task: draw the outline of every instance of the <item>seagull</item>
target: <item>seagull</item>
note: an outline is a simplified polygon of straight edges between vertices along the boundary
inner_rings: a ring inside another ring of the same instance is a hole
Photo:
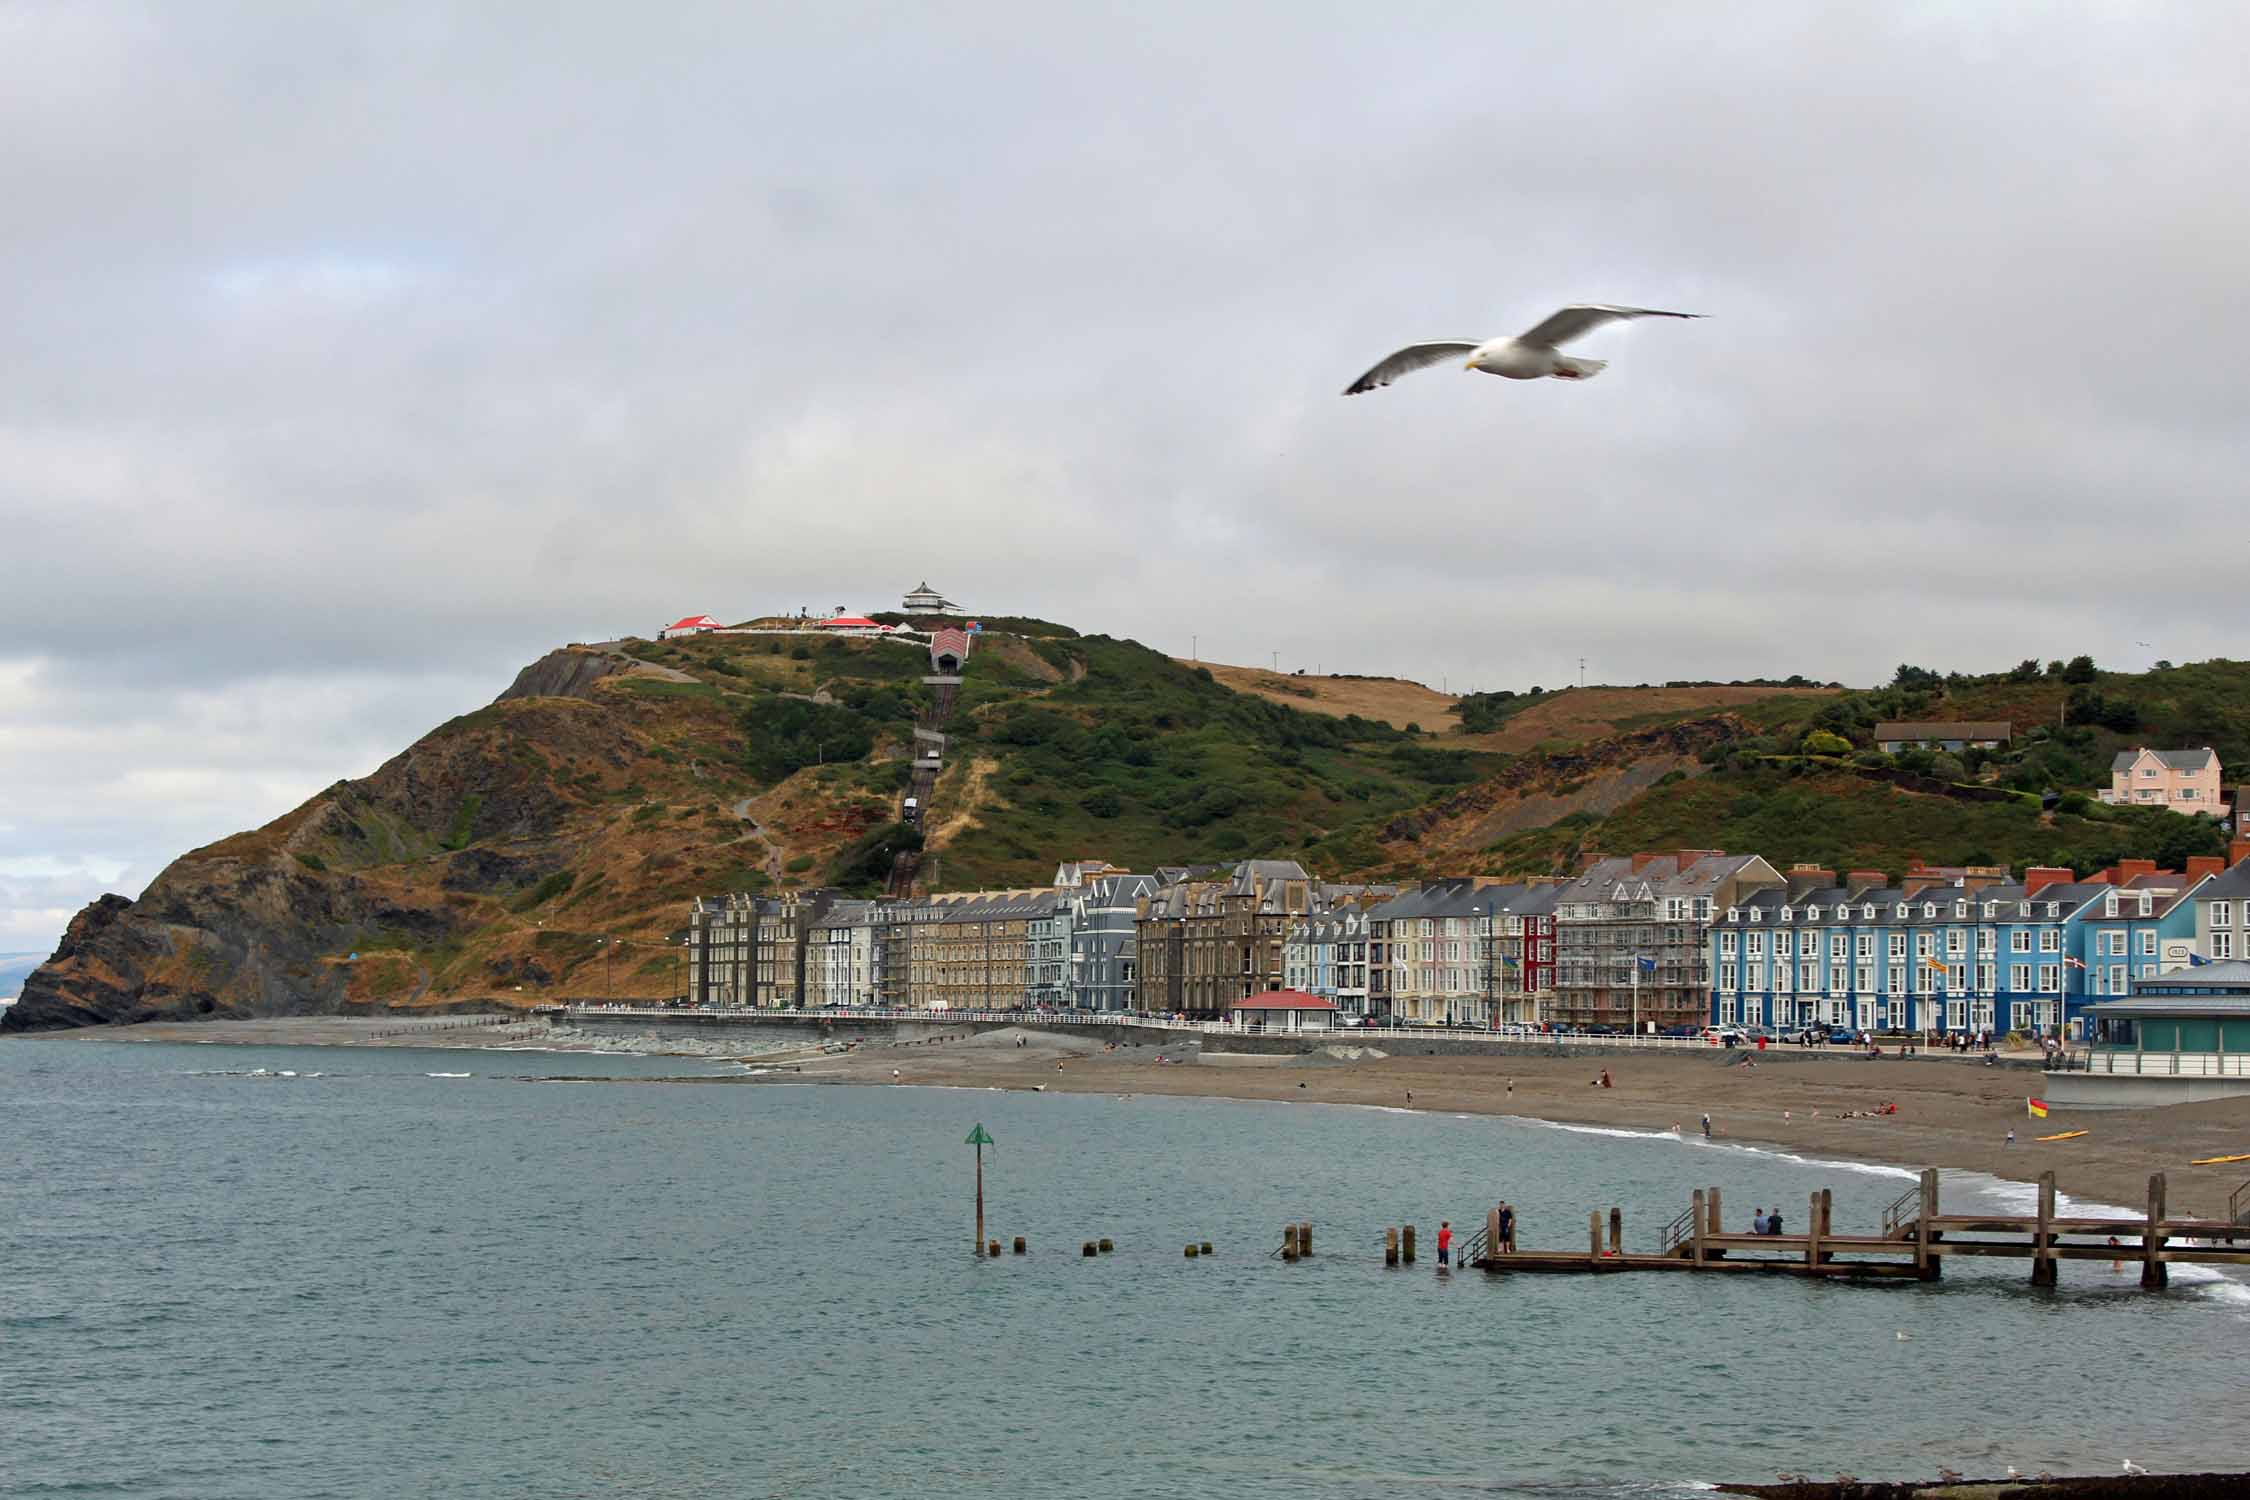
[[[2123,1461],[2123,1473],[2127,1475],[2146,1475],[2149,1471],[2131,1460],[2127,1459]]]
[[[2023,1477],[2020,1472],[2013,1464],[2006,1467],[2006,1477],[2010,1479],[2015,1479]]]
[[[1938,1475],[1940,1482],[1948,1485],[1960,1483],[1964,1476],[1962,1472],[1942,1465],[1938,1468]]]
[[[1521,380],[1548,378],[1579,380],[1590,378],[1606,367],[1607,361],[1575,358],[1561,354],[1557,347],[1608,323],[1648,316],[1695,318],[1704,315],[1643,308],[1595,304],[1575,304],[1562,308],[1520,336],[1492,338],[1483,342],[1456,340],[1410,344],[1380,361],[1344,390],[1345,395],[1361,394],[1389,384],[1405,374],[1455,358],[1466,358],[1465,368]]]

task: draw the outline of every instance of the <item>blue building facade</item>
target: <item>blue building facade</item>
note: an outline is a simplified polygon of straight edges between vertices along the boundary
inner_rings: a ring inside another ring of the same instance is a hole
[[[1718,916],[1712,950],[1713,1024],[1762,1026],[1784,1032],[1817,1025],[1872,1031],[1952,1033],[2055,1026],[2072,1000],[2069,922],[2084,903],[2077,887],[1933,886],[1912,890],[1872,885],[1758,893]]]

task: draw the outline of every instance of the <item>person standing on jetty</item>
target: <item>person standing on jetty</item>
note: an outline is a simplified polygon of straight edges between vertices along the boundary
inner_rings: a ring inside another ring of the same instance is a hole
[[[1442,1221],[1437,1237],[1438,1265],[1442,1268],[1450,1265],[1450,1250],[1452,1235],[1449,1221]]]
[[[1515,1249],[1515,1212],[1511,1204],[1504,1201],[1499,1205],[1500,1250],[1512,1253]]]

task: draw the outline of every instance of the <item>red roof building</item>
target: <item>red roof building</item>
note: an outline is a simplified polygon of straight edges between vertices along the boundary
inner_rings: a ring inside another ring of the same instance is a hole
[[[1317,1031],[1333,1029],[1338,1007],[1329,1000],[1298,990],[1276,990],[1248,997],[1230,1007],[1236,1018],[1248,1026],[1273,1031]]]
[[[845,615],[839,615],[820,622],[820,628],[829,630],[879,632],[885,628],[873,620],[865,617]]]
[[[660,633],[660,637],[677,634],[696,633],[719,630],[723,628],[720,623],[707,615],[698,615],[678,620]]]

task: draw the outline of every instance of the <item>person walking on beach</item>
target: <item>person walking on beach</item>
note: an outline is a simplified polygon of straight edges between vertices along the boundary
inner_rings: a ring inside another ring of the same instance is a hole
[[[1437,1237],[1438,1265],[1442,1268],[1450,1265],[1450,1250],[1452,1235],[1449,1221],[1442,1221]]]
[[[2005,1146],[2012,1147],[2016,1142],[2016,1136],[2012,1127],[2006,1132]]]
[[[1706,1113],[1701,1116],[1701,1131],[1704,1138],[1708,1140],[1712,1137],[1712,1125],[1710,1116]]]

